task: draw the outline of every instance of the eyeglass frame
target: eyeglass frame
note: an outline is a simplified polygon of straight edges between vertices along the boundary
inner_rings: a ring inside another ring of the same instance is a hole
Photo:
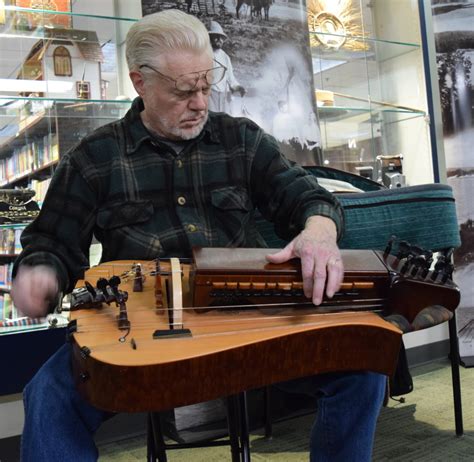
[[[143,64],[139,66],[140,70],[145,67],[150,69],[162,77],[169,81],[174,82],[175,88],[179,91],[194,91],[199,82],[202,78],[203,72],[204,74],[205,80],[208,85],[211,86],[215,85],[221,82],[224,78],[228,69],[221,63],[214,59],[218,66],[209,69],[203,70],[182,74],[175,78],[166,75],[156,69],[155,67],[148,64]],[[177,85],[180,78],[192,74],[199,74],[199,76],[196,80],[194,87],[188,90],[184,90],[180,89]],[[222,77],[218,82],[209,83],[207,79],[207,72],[220,68],[224,70]]]

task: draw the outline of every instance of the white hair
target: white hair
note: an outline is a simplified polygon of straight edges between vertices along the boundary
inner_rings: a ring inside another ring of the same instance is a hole
[[[213,54],[207,29],[201,21],[195,17],[175,9],[170,9],[145,16],[132,26],[126,36],[126,59],[130,71],[137,70],[141,65],[149,63],[156,63],[161,55],[170,51],[175,52],[181,50],[195,52],[199,54],[206,53],[212,58]]]

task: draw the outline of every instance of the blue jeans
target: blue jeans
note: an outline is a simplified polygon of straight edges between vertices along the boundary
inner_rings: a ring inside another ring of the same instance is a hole
[[[324,374],[279,384],[278,387],[286,391],[302,393],[319,398],[317,403],[318,409],[316,419],[311,430],[310,443],[310,462],[369,462],[371,458],[377,419],[380,412],[385,394],[387,377],[383,375],[370,372],[360,372],[356,373],[336,373]]]
[[[98,453],[93,437],[100,424],[112,414],[91,407],[77,392],[73,381],[71,367],[71,347],[68,343],[57,351],[44,365],[24,390],[25,423],[22,439],[22,462],[82,462],[97,461]],[[383,400],[386,380],[385,376],[371,373],[328,374],[285,383],[279,386],[290,390],[315,395],[319,398],[317,417],[311,433],[310,452],[310,462],[340,461],[363,462],[370,461],[376,422]]]
[[[25,422],[22,436],[21,451],[21,461],[26,462],[83,462],[96,461],[98,457],[98,452],[93,439],[94,434],[102,422],[108,418],[110,414],[99,410],[90,405],[78,394],[72,377],[71,358],[71,344],[65,344],[45,363],[32,380],[25,388],[23,396],[25,411]]]

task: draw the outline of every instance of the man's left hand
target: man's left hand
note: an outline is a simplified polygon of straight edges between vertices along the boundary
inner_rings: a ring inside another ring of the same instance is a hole
[[[344,269],[340,251],[337,245],[337,231],[335,223],[331,219],[321,216],[313,216],[308,219],[304,230],[297,236],[282,250],[272,255],[267,256],[268,261],[276,264],[285,262],[292,258],[299,257],[301,261],[304,294],[316,305],[321,304],[325,290],[327,298],[331,298],[341,285],[344,275]]]

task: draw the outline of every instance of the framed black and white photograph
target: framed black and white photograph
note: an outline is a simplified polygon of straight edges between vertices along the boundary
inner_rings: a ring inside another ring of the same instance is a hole
[[[460,228],[461,245],[454,253],[455,272],[454,279],[461,289],[461,303],[456,312],[461,361],[466,365],[474,365],[474,200],[474,156],[471,149],[474,144],[474,127],[473,108],[474,98],[472,68],[474,60],[474,1],[454,2],[450,3],[443,0],[432,0],[433,24],[435,35],[438,71],[441,99],[445,152],[448,182],[452,187],[456,201],[458,220]]]
[[[287,157],[304,165],[314,165],[320,163],[321,140],[315,106],[311,58],[307,21],[306,4],[304,0],[285,1],[277,0],[191,0],[172,2],[157,0],[142,0],[143,15],[170,8],[178,8],[195,15],[205,24],[210,33],[215,59],[227,68],[226,77],[210,96],[209,110],[226,112],[234,116],[244,116],[254,121],[278,140],[282,151]]]

